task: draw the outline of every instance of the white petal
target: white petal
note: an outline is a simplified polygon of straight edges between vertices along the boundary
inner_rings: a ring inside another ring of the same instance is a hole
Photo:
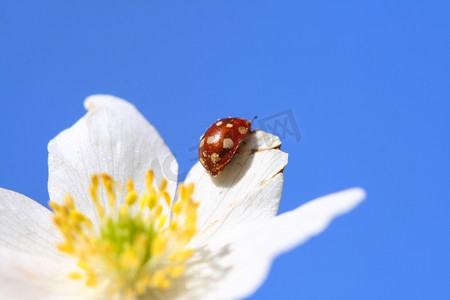
[[[256,131],[247,137],[241,147],[241,153],[234,156],[232,162],[217,176],[212,178],[198,162],[192,169],[186,179],[186,183],[195,182],[194,200],[200,202],[198,217],[198,224],[199,232],[193,243],[201,243],[213,236],[218,235],[231,229],[237,225],[248,221],[267,218],[274,216],[278,209],[283,187],[283,176],[282,172],[287,163],[287,154],[279,149],[281,144],[278,138],[262,131]]]
[[[0,248],[7,248],[13,251],[45,256],[52,259],[61,259],[56,248],[56,244],[60,239],[56,227],[53,225],[51,217],[52,213],[45,207],[23,195],[4,189],[0,188]]]
[[[75,299],[80,300],[89,298],[88,292],[78,281],[70,280],[67,275],[70,270],[71,265],[58,262],[47,257],[20,252],[15,252],[5,248],[0,248],[0,299],[23,300],[35,299],[38,300]]]
[[[59,235],[51,219],[51,212],[40,204],[18,193],[0,188],[0,299],[47,299],[59,289],[65,293],[69,290],[66,283],[68,270],[73,265],[72,261],[59,253],[56,249],[56,243],[60,240]]]
[[[267,276],[273,259],[279,254],[303,243],[313,236],[322,232],[334,218],[355,208],[365,197],[365,191],[359,188],[353,188],[316,199],[292,211],[268,220],[261,220],[246,224],[223,237],[222,241],[210,247],[216,253],[223,253],[221,260],[221,266],[218,270],[224,270],[223,280],[217,281],[217,288],[211,295],[210,299],[235,298],[242,298],[251,294],[260,286]]]
[[[66,193],[70,193],[75,199],[77,207],[91,219],[96,220],[93,214],[95,208],[89,196],[88,190],[92,174],[105,173],[111,176],[123,187],[128,179],[134,179],[136,191],[142,192],[145,186],[144,175],[148,169],[153,169],[155,176],[155,182],[159,183],[164,175],[169,180],[168,191],[173,197],[176,186],[178,166],[174,157],[154,127],[148,123],[132,104],[118,98],[106,95],[97,95],[86,98],[85,105],[88,113],[70,128],[62,132],[49,143],[49,180],[48,185],[50,198],[55,201],[62,201]]]

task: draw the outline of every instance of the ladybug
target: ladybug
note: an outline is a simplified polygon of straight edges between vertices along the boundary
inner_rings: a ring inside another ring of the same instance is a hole
[[[247,121],[246,119],[229,117],[217,121],[209,127],[200,139],[199,152],[199,158],[200,162],[209,174],[213,177],[217,175],[228,165],[244,139],[251,131],[251,121]]]

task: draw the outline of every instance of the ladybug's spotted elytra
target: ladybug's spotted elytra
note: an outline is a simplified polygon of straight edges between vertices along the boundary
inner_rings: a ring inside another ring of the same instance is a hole
[[[251,130],[251,122],[241,118],[235,118],[229,117],[217,121],[209,127],[201,138],[199,149],[199,158],[200,162],[209,174],[214,177],[220,173],[230,162],[243,140]]]

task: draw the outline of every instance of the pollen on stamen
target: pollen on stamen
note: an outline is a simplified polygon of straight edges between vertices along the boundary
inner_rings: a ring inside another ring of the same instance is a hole
[[[167,191],[167,179],[163,179],[155,189],[153,170],[149,170],[145,176],[145,191],[139,195],[132,180],[127,181],[125,194],[121,193],[119,185],[107,174],[93,175],[88,192],[95,206],[99,221],[98,225],[76,208],[76,200],[70,195],[66,195],[63,205],[53,201],[49,203],[54,212],[53,219],[63,237],[63,241],[56,246],[59,250],[78,259],[78,269],[67,275],[76,280],[83,280],[88,287],[100,289],[109,295],[118,294],[125,299],[134,299],[152,289],[164,290],[170,288],[175,280],[184,274],[186,268],[185,263],[195,252],[187,246],[196,232],[196,225],[198,204],[192,200],[194,185],[180,185],[179,190],[179,200],[171,206],[171,197]]]

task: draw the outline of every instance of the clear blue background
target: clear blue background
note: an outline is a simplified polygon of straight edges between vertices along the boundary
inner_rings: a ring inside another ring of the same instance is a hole
[[[196,151],[189,150],[210,123],[218,118],[231,115],[251,118],[256,114],[261,119],[291,109],[302,138],[299,142],[288,133],[283,139],[283,149],[289,153],[289,163],[285,171],[285,188],[280,211],[288,211],[315,197],[353,186],[363,186],[368,192],[367,201],[351,213],[335,221],[325,233],[277,259],[267,280],[253,299],[450,299],[450,172],[449,168],[450,46],[450,4],[446,1],[278,1],[89,1],[0,1],[0,186],[20,192],[42,203],[47,203],[47,142],[62,130],[70,126],[84,114],[83,99],[92,93],[109,93],[131,100],[157,128],[178,159],[181,173],[190,169]]]

